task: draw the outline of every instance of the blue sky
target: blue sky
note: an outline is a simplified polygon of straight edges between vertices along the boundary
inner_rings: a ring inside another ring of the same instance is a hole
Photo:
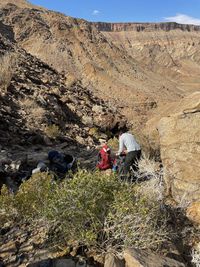
[[[29,0],[31,3],[45,7],[49,9],[59,11],[73,17],[82,18],[91,21],[121,22],[152,22],[171,21],[175,21],[181,23],[197,24],[200,25],[200,0]]]

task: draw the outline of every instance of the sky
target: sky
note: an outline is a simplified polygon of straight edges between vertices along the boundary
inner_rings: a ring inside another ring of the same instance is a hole
[[[119,22],[159,22],[174,21],[180,23],[193,24],[200,25],[200,0],[29,0],[31,3],[48,8],[49,9],[61,12],[69,16],[85,19],[89,21]]]

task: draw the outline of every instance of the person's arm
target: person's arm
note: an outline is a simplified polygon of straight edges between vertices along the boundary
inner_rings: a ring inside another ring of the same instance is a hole
[[[119,139],[119,149],[117,154],[119,155],[123,152],[124,148],[124,144],[122,136],[120,136]]]

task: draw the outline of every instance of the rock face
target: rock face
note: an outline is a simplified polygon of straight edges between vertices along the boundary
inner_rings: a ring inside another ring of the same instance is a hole
[[[175,30],[179,29],[183,31],[200,31],[200,26],[191,25],[183,24],[179,24],[174,22],[158,23],[111,23],[99,22],[95,22],[97,23],[93,23],[97,28],[100,31],[118,32],[127,31],[135,31],[139,32],[144,31],[161,31],[159,30],[166,31]]]
[[[128,267],[167,267],[165,266],[172,267],[184,267],[187,266],[183,263],[170,258],[159,255],[153,254],[154,253],[149,253],[145,251],[140,251],[133,249],[129,249],[124,252],[124,257],[126,264],[125,266]]]
[[[197,201],[193,203],[187,208],[187,217],[194,223],[198,225],[200,225],[200,201]]]
[[[166,169],[166,173],[165,180],[169,190],[176,201],[185,204],[192,201],[199,200],[200,196],[200,122],[200,92],[196,92],[182,100],[178,105],[171,110],[172,115],[161,119],[158,126],[159,135],[160,135],[161,156],[163,164]]]
[[[104,267],[125,267],[125,261],[122,259],[120,259],[114,255],[110,253],[111,254],[107,254],[105,257],[105,262]]]

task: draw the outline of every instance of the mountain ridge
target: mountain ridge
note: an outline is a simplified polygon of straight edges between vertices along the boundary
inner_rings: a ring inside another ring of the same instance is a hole
[[[196,25],[188,24],[181,24],[174,22],[161,22],[157,23],[151,22],[148,23],[144,22],[139,23],[137,22],[124,22],[126,23],[116,22],[112,23],[106,22],[90,22],[100,31],[108,31],[112,32],[127,31],[135,31],[140,32],[145,31],[149,32],[150,31],[160,31],[160,30],[164,31],[179,30],[191,32],[189,31],[200,31],[200,26]]]

